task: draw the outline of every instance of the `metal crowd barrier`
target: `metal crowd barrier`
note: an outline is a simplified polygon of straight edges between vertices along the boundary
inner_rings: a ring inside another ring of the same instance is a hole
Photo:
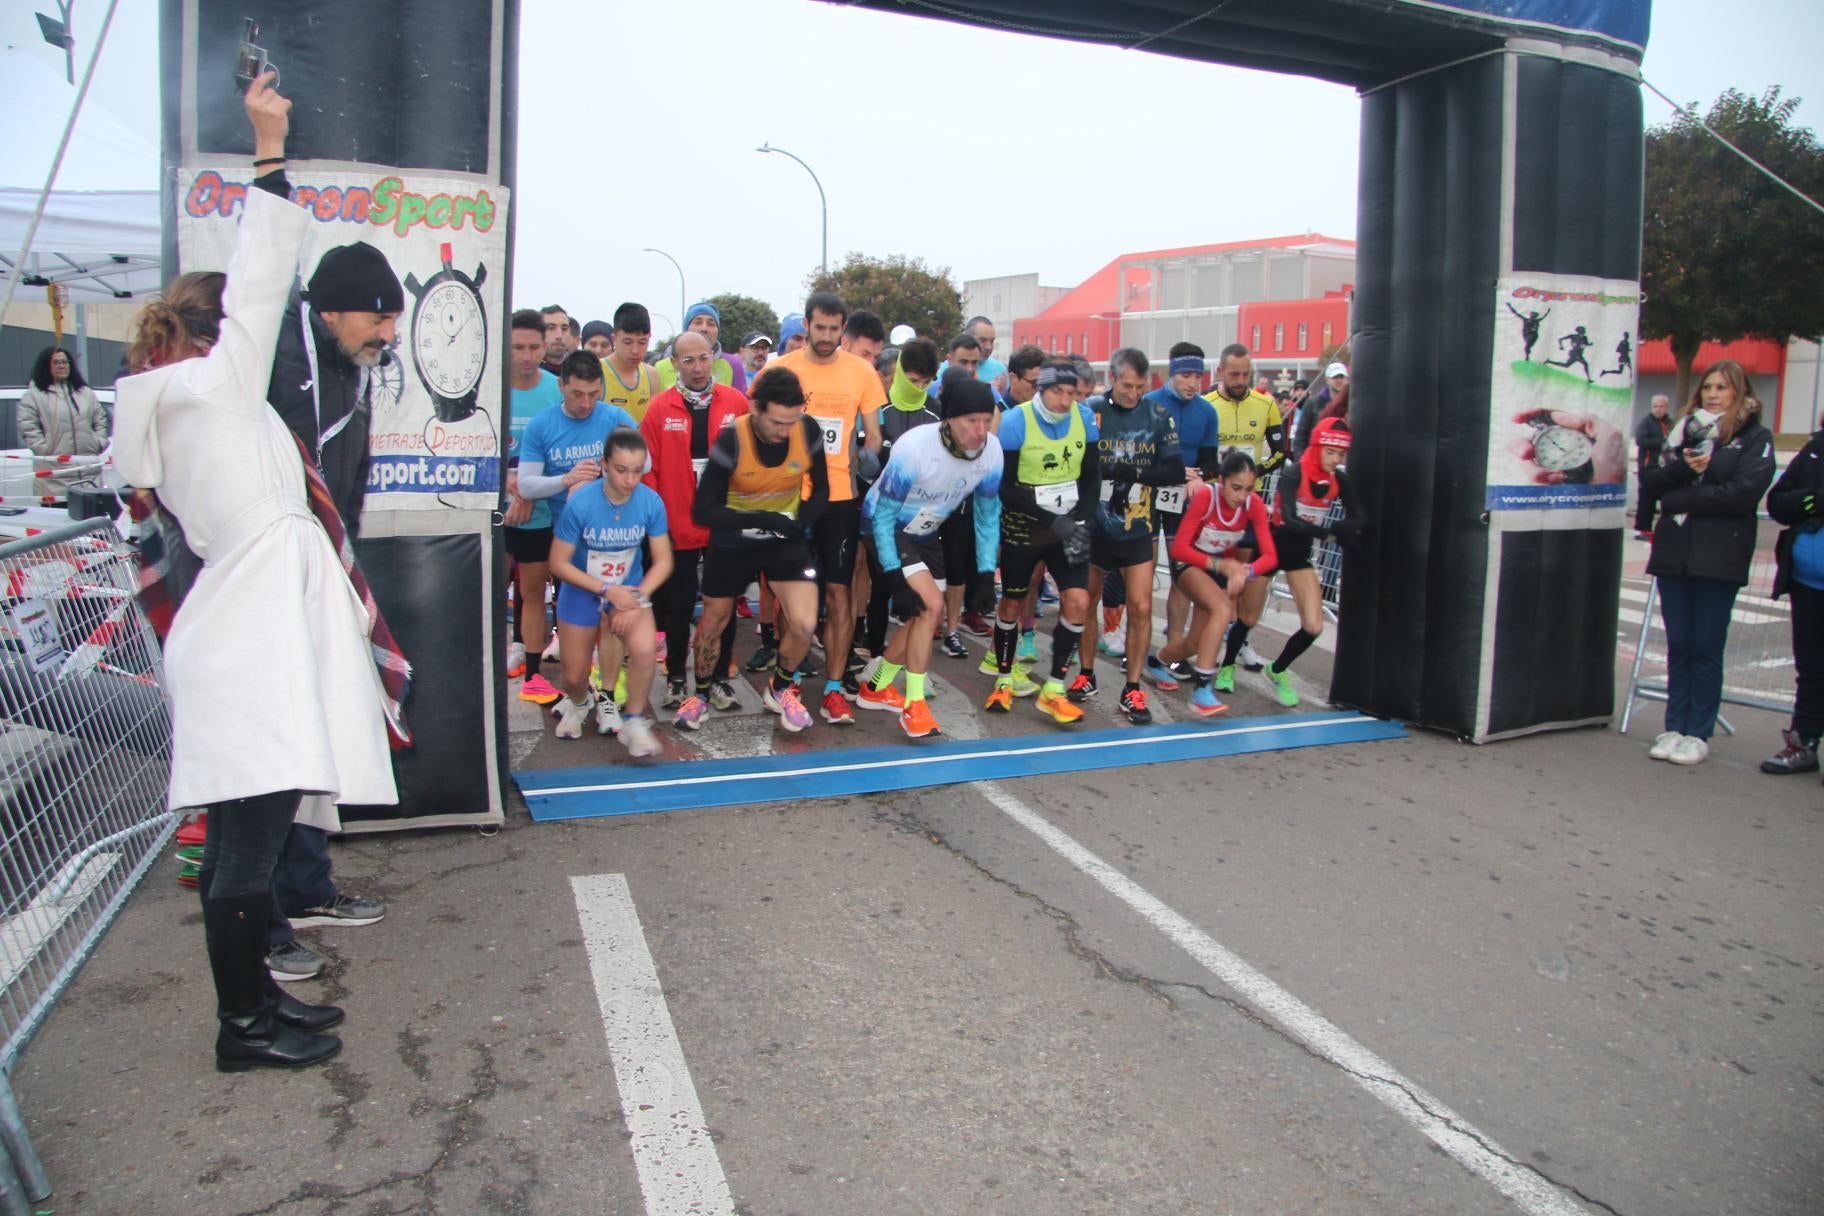
[[[1724,653],[1723,703],[1787,714],[1792,708],[1796,691],[1796,667],[1793,659],[1789,601],[1771,598],[1776,566],[1771,551],[1757,551],[1747,583],[1737,595]],[[1628,693],[1620,725],[1620,732],[1627,733],[1638,700],[1667,701],[1666,644],[1663,622],[1658,611],[1658,581],[1654,579],[1647,591],[1630,672]],[[1718,725],[1728,734],[1735,734],[1734,726],[1719,714]]]
[[[5,612],[0,618],[0,1000],[0,1210],[11,1216],[27,1216],[52,1190],[6,1078],[176,828],[176,815],[165,810],[170,758],[170,726],[159,645],[136,600],[136,556],[107,519],[96,519],[0,546],[0,580]]]

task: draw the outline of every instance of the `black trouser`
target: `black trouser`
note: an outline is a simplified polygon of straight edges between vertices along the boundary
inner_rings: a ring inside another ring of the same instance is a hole
[[[1814,740],[1824,735],[1824,590],[1806,586],[1794,580],[1789,583],[1793,654],[1796,671],[1796,694],[1791,726],[1793,733],[1803,739]]]
[[[688,659],[692,621],[699,590],[699,575],[704,549],[674,550],[674,569],[668,580],[654,595],[655,623],[666,639],[665,668],[668,682],[686,681],[690,671]],[[721,637],[721,647],[717,678],[722,678],[732,663],[737,619],[732,613]]]
[[[1644,472],[1655,462],[1647,458],[1642,458],[1637,464],[1637,506],[1635,524],[1637,532],[1652,532],[1657,509],[1657,499],[1644,485]]]
[[[208,809],[204,855],[199,877],[199,895],[206,900],[269,895],[279,854],[301,802],[302,792],[290,789],[211,805]]]

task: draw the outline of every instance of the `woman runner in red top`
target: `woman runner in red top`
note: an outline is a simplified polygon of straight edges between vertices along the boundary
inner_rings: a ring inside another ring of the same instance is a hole
[[[1272,512],[1271,534],[1300,619],[1300,629],[1289,638],[1278,658],[1264,672],[1281,705],[1291,708],[1300,704],[1288,672],[1289,666],[1313,644],[1323,629],[1323,588],[1317,570],[1312,567],[1313,544],[1330,538],[1349,545],[1367,526],[1358,515],[1342,466],[1352,439],[1348,426],[1341,417],[1325,416],[1316,425],[1297,462],[1286,465],[1280,475]],[[1331,519],[1338,503],[1345,513],[1345,519]]]
[[[1211,683],[1216,673],[1216,657],[1225,632],[1235,615],[1237,598],[1248,582],[1272,574],[1278,561],[1266,508],[1254,491],[1258,473],[1253,459],[1243,452],[1231,451],[1222,460],[1216,485],[1201,483],[1193,490],[1170,546],[1171,570],[1176,587],[1190,599],[1194,610],[1189,633],[1158,652],[1160,661],[1168,665],[1194,654],[1194,687],[1190,701],[1192,711],[1206,718],[1223,712],[1227,707],[1216,699]],[[1244,562],[1236,555],[1252,533],[1260,552],[1251,562]]]

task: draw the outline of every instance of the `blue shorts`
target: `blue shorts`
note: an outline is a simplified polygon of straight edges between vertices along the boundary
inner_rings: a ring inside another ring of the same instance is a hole
[[[560,622],[574,626],[594,628],[600,624],[603,616],[601,601],[594,595],[567,582],[560,582],[556,602],[556,616]]]

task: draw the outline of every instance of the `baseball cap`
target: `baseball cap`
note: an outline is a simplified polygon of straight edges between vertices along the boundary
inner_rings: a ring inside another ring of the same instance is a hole
[[[773,343],[771,336],[759,331],[754,331],[747,334],[740,343],[741,348],[746,348],[764,344],[770,347]]]
[[[1326,367],[1325,376],[1327,378],[1338,376],[1348,377],[1350,373],[1348,368],[1342,362],[1333,362]]]

